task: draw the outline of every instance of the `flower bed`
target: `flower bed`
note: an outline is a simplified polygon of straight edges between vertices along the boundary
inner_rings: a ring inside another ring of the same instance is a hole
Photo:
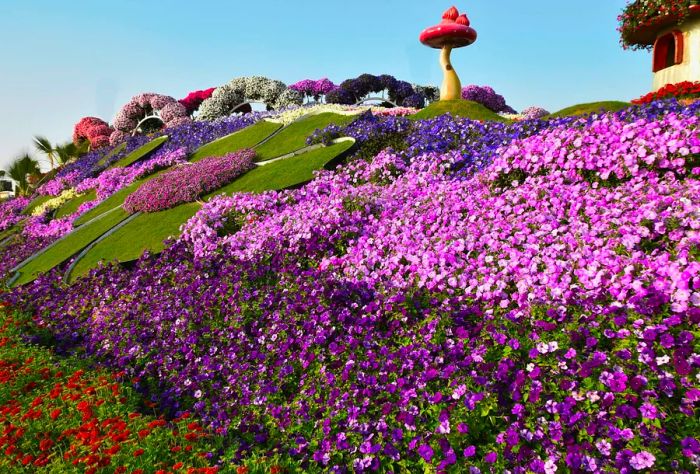
[[[635,0],[628,4],[618,19],[619,23],[618,30],[621,35],[621,43],[625,49],[650,49],[655,39],[655,35],[644,35],[644,39],[638,38],[640,31],[651,28],[660,28],[662,23],[670,25],[675,24],[681,24],[688,18],[692,11],[700,12],[700,2],[696,0]]]
[[[156,405],[141,398],[123,382],[123,375],[87,369],[85,363],[75,359],[59,360],[47,350],[27,344],[21,331],[30,329],[26,320],[12,318],[0,307],[0,420],[4,427],[0,445],[4,455],[0,459],[0,469],[4,471],[66,472],[78,469],[89,474],[108,469],[116,473],[133,473],[178,471],[204,474],[217,472],[218,468],[211,465],[208,459],[216,442],[188,413],[183,413],[171,422],[141,412],[140,404],[144,404],[152,410]],[[34,328],[32,340],[39,341],[41,333]]]
[[[254,167],[253,162],[256,153],[250,149],[224,155],[226,156],[205,158],[195,163],[181,165],[166,173],[148,181],[126,198],[123,207],[128,213],[141,212],[155,212],[171,208],[177,205],[194,201],[199,197],[217,189],[227,184]]]
[[[468,85],[462,89],[462,98],[466,100],[470,100],[481,104],[492,111],[497,113],[502,112],[515,114],[517,112],[507,105],[506,101],[502,95],[496,93],[493,88],[486,86]]]
[[[5,231],[23,219],[24,217],[21,213],[26,208],[30,201],[27,197],[16,197],[0,203],[0,232]]]
[[[695,99],[700,98],[700,82],[694,82],[687,81],[679,83],[666,85],[654,92],[651,92],[639,98],[631,101],[632,103],[637,105],[650,103],[654,101],[659,100],[674,98],[681,100],[688,99]]]
[[[84,117],[74,126],[73,141],[77,146],[82,140],[88,140],[92,149],[97,149],[109,145],[109,139],[114,130],[104,121],[95,117]]]
[[[52,275],[2,297],[36,313],[39,322],[63,344],[80,347],[97,360],[141,378],[139,384],[172,411],[191,408],[232,444],[231,458],[262,470],[283,459],[298,472],[472,469],[476,472],[639,471],[695,472],[700,452],[696,411],[700,402],[700,368],[696,330],[700,320],[698,237],[700,107],[658,102],[618,113],[512,124],[483,124],[446,116],[412,124],[405,119],[366,116],[346,129],[369,142],[389,133],[403,137],[403,148],[351,163],[337,172],[324,172],[302,190],[214,199],[186,226],[182,238],[158,257],[143,257],[134,269],[102,268],[69,287],[58,286]]]

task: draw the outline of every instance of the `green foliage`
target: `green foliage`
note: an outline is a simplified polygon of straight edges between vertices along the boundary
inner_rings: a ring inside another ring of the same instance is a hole
[[[472,101],[462,100],[455,100],[451,101],[437,101],[408,118],[416,120],[423,120],[435,117],[449,113],[456,117],[463,117],[474,120],[490,121],[507,122],[508,120],[493,112],[481,104]]]
[[[262,121],[214,141],[204,145],[195,151],[189,160],[195,162],[206,157],[215,156],[222,156],[226,154],[246,148],[252,148],[276,131],[280,129],[283,125],[263,120]]]
[[[95,268],[100,261],[107,262],[126,262],[138,259],[144,251],[159,253],[165,248],[164,241],[171,237],[177,237],[180,233],[180,226],[195,214],[200,209],[201,204],[195,202],[181,205],[174,208],[158,212],[140,214],[93,247],[86,254],[76,265],[70,275],[71,279],[87,274],[90,269]]]
[[[168,140],[168,136],[161,136],[149,142],[133,151],[115,163],[109,168],[122,167],[126,167],[141,159],[143,159],[156,150]]]
[[[603,101],[599,102],[596,102],[580,104],[575,105],[565,108],[544,118],[555,117],[563,117],[583,115],[602,112],[616,112],[632,105],[628,102],[614,101]]]
[[[75,213],[82,204],[92,201],[96,199],[96,191],[93,189],[70,200],[57,209],[54,218],[61,218]]]
[[[317,115],[313,115],[292,123],[275,135],[268,141],[255,148],[257,155],[256,161],[263,161],[278,157],[298,150],[302,148],[306,147],[306,138],[312,134],[316,129],[322,129],[331,124],[336,124],[342,126],[346,125],[355,120],[356,116],[336,114],[334,113],[322,113]]]
[[[128,216],[123,209],[119,208],[105,214],[90,224],[82,226],[52,245],[42,254],[19,269],[20,277],[14,282],[13,286],[21,285],[30,282],[39,275],[48,271],[66,261]]]
[[[39,165],[37,161],[32,158],[27,154],[25,154],[13,162],[7,172],[10,178],[17,182],[17,194],[24,196],[30,195],[31,187],[29,181],[29,177],[40,173]]]

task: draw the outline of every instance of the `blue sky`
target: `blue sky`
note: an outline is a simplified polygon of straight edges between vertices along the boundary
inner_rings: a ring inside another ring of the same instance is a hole
[[[119,107],[139,92],[157,92],[181,98],[190,91],[216,86],[241,75],[263,75],[290,83],[301,79],[327,77],[337,82],[363,73],[390,74],[406,81],[439,85],[441,78],[437,52],[418,43],[421,30],[438,22],[442,12],[453,3],[422,0],[302,0],[198,0],[117,0],[0,0],[0,92],[3,106],[0,118],[0,169],[22,152],[30,150],[32,135],[46,135],[53,141],[69,140],[74,123],[83,116],[94,115],[110,121]],[[551,0],[472,0],[454,3],[467,13],[480,37],[473,46],[455,51],[451,59],[464,84],[492,85],[517,110],[536,104],[553,111],[575,103],[613,99],[629,100],[649,91],[652,82],[650,53],[623,51],[619,45],[616,19],[626,0],[593,0],[586,2]]]

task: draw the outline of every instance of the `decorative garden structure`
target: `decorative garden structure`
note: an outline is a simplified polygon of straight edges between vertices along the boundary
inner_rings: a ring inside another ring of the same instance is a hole
[[[423,44],[437,49],[441,49],[440,62],[444,74],[444,78],[440,93],[440,100],[456,100],[461,99],[461,82],[450,61],[450,56],[452,49],[464,47],[472,44],[477,38],[477,32],[469,26],[470,22],[465,14],[460,15],[458,9],[453,6],[443,14],[441,23],[428,28],[421,33],[420,40]]]
[[[653,92],[669,84],[675,84],[687,81],[693,82],[700,81],[700,0],[685,1],[686,5],[670,6],[662,0],[642,1],[638,0],[628,5],[620,19],[623,46],[635,49],[653,49]]]

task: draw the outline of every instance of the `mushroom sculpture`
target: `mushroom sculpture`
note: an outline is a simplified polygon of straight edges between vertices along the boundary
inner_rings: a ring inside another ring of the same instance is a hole
[[[426,29],[422,32],[419,39],[424,44],[433,48],[441,49],[440,63],[444,73],[444,79],[441,89],[440,100],[456,100],[461,98],[461,82],[450,61],[450,55],[453,48],[459,48],[467,46],[476,41],[477,35],[476,31],[469,26],[470,22],[465,14],[460,15],[456,7],[453,6],[443,14],[441,23]]]

